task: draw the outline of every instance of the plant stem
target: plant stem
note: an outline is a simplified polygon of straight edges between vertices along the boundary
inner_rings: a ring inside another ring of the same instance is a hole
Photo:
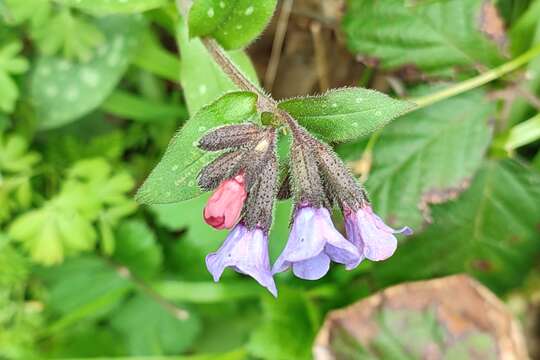
[[[540,54],[540,44],[512,60],[496,68],[486,72],[478,76],[452,86],[439,92],[410,100],[418,105],[417,109],[423,108],[456,95],[460,94],[483,85],[501,77],[513,71],[527,63]]]
[[[173,316],[179,320],[187,320],[190,316],[188,311],[184,309],[180,308],[171,302],[164,298],[151,287],[142,280],[136,276],[126,267],[115,262],[108,258],[105,258],[106,263],[110,266],[114,268],[118,275],[128,280],[141,292],[152,299],[154,301],[161,306]]]

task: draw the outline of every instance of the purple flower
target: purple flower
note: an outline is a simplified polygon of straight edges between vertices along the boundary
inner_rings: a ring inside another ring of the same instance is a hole
[[[397,240],[394,234],[401,233],[408,235],[412,235],[412,230],[407,227],[397,230],[390,227],[385,224],[380,217],[373,212],[371,206],[360,207],[356,212],[347,209],[344,211],[345,225],[348,240],[354,244],[360,252],[361,258],[359,262],[365,258],[375,261],[379,261],[384,260],[392,256],[397,247]]]
[[[324,208],[317,208],[305,206],[296,210],[290,235],[286,247],[276,261],[272,270],[273,274],[287,270],[291,265],[293,272],[299,278],[310,280],[316,280],[322,277],[328,272],[331,260],[346,265],[348,270],[359,262],[359,251],[337,231],[333,226],[329,211]]]
[[[261,229],[257,228],[250,230],[240,222],[232,230],[228,235],[224,242],[217,252],[207,255],[206,260],[207,267],[216,282],[219,280],[223,272],[226,267],[231,267],[237,272],[248,275],[252,277],[263,286],[267,288],[276,298],[277,296],[277,291],[270,268],[268,249],[268,237]]]

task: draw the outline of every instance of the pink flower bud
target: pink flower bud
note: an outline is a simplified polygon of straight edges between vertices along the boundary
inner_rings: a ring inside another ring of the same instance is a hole
[[[216,229],[230,229],[238,222],[242,208],[247,196],[247,193],[245,187],[244,174],[240,172],[240,174],[231,179],[223,180],[214,193],[210,198],[207,203],[203,213],[205,222]]]

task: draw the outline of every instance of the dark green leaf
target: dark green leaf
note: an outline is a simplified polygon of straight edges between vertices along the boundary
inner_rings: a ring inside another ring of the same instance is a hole
[[[161,248],[157,243],[155,235],[145,222],[138,220],[129,220],[120,224],[116,231],[116,250],[114,254],[114,258],[123,265],[127,266],[130,270],[138,276],[147,277],[154,275],[160,268],[162,261],[162,255]]]
[[[366,185],[375,208],[384,217],[397,225],[408,225],[418,230],[423,221],[420,206],[425,213],[430,202],[440,202],[457,195],[463,189],[479,167],[491,137],[491,131],[488,124],[494,114],[495,106],[486,99],[482,91],[474,91],[447,100],[409,114],[394,122],[384,129],[374,148],[372,170]],[[427,88],[428,92],[436,88]]]
[[[367,135],[382,127],[398,116],[414,108],[415,104],[405,101],[397,100],[379,92],[362,88],[346,88],[337,90],[331,90],[323,96],[292,99],[281,102],[278,106],[287,111],[302,125],[307,129],[328,142],[345,141]]]
[[[263,297],[263,313],[264,319],[260,326],[254,331],[248,345],[248,351],[253,355],[259,358],[273,360],[292,360],[312,359],[311,347],[318,325],[317,310],[314,306],[306,297],[304,293],[281,287],[279,291],[279,297],[275,299],[268,296]]]
[[[233,92],[222,97],[210,105],[198,111],[174,137],[162,159],[139,190],[137,194],[138,201],[149,204],[156,203],[169,203],[187,200],[196,197],[202,193],[197,184],[197,176],[202,167],[215,158],[217,154],[205,152],[197,148],[197,143],[204,133],[213,128],[221,125],[245,122],[256,115],[256,95],[248,92]]]
[[[197,36],[202,37],[209,36],[214,37],[225,49],[236,49],[245,46],[255,39],[262,31],[271,18],[277,3],[276,0],[240,0],[234,1],[212,0],[196,0],[190,10],[189,17],[189,29],[191,38]]]
[[[189,319],[180,319],[167,310],[162,306],[151,299],[142,295],[138,295],[127,302],[120,311],[115,314],[112,320],[112,326],[123,334],[127,343],[129,353],[133,355],[155,355],[176,354],[185,350],[194,340],[200,330],[200,324],[198,318],[191,311]]]
[[[92,256],[88,256],[68,261],[62,266],[43,271],[41,275],[46,279],[50,287],[50,292],[47,303],[48,310],[61,315],[60,319],[53,322],[48,331],[52,333],[56,333],[85,319],[93,319],[102,317],[110,313],[133,286],[116,272],[112,266],[108,266],[104,261]]]
[[[538,256],[540,249],[538,226],[540,222],[540,175],[533,170],[514,161],[485,161],[472,186],[456,201],[434,207],[433,212],[434,225],[430,226],[427,231],[403,245],[390,260],[373,268],[379,279],[393,282],[399,279],[414,279],[467,271],[489,285],[492,289],[501,290],[508,289],[520,284],[533,262]]]
[[[501,62],[501,55],[495,43],[488,39],[488,35],[481,32],[482,16],[483,7],[487,2],[481,0],[459,1],[436,1],[417,6],[407,6],[403,0],[374,1],[370,0],[351,0],[343,24],[349,48],[355,53],[379,58],[384,69],[413,64],[425,72],[451,74],[453,69],[460,67],[472,67],[478,64],[493,66]]]

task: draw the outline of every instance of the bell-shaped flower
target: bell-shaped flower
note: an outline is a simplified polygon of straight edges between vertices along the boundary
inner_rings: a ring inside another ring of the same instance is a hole
[[[284,271],[291,267],[295,275],[300,278],[310,280],[316,280],[322,277],[328,272],[331,261],[344,264],[348,269],[357,264],[360,256],[356,247],[344,238],[335,228],[332,222],[328,209],[308,206],[301,206],[296,210],[290,235],[285,248],[274,264],[272,272],[276,273]]]
[[[273,295],[277,297],[277,291],[270,267],[268,251],[268,237],[261,229],[257,228],[250,230],[242,223],[238,223],[228,235],[221,247],[215,252],[206,256],[206,266],[216,282],[219,280],[225,268],[230,267],[236,271],[250,276],[270,291]]]
[[[412,235],[412,230],[407,227],[397,230],[394,229],[385,224],[382,219],[373,212],[372,207],[368,205],[361,207],[355,212],[349,209],[345,209],[344,214],[346,232],[348,240],[355,245],[361,255],[361,259],[366,258],[373,261],[379,261],[384,260],[392,256],[397,247],[397,239],[394,234],[401,233],[408,235]]]
[[[214,193],[209,199],[204,209],[203,215],[206,223],[217,229],[231,229],[238,221],[247,195],[245,183],[244,174],[241,173],[233,178],[222,181]]]

